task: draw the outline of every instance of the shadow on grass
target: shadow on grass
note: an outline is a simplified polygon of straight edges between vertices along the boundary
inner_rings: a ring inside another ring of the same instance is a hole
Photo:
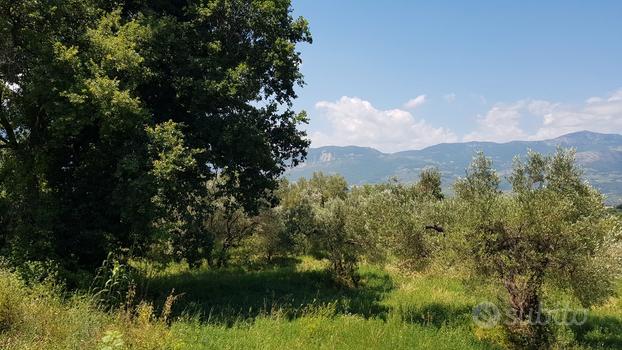
[[[440,328],[442,326],[450,324],[466,324],[471,321],[472,306],[458,306],[449,304],[435,303],[430,303],[419,306],[399,306],[396,310],[404,322],[412,323]]]
[[[394,287],[388,274],[374,271],[362,273],[362,284],[359,288],[351,289],[336,286],[326,271],[296,271],[294,265],[290,262],[268,270],[256,271],[246,271],[239,269],[215,270],[201,269],[154,277],[145,282],[148,287],[144,294],[157,306],[161,306],[174,288],[174,295],[180,295],[173,307],[173,317],[185,314],[200,317],[203,321],[230,325],[238,321],[252,319],[260,315],[271,314],[291,319],[299,317],[304,314],[315,313],[330,316],[340,314],[355,314],[366,318],[375,317],[385,319],[388,309],[379,303],[383,295]]]
[[[610,316],[604,316],[590,315],[587,320],[586,323],[580,326],[574,326],[573,329],[577,342],[582,345],[588,346],[592,348],[605,349],[622,349],[622,320],[618,318]]]

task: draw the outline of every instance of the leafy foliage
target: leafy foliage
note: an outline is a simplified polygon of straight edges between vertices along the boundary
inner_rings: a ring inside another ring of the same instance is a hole
[[[464,201],[464,224],[461,229],[468,244],[468,253],[475,259],[478,272],[498,278],[507,291],[509,307],[519,323],[512,325],[509,334],[517,345],[530,348],[541,347],[550,342],[549,331],[534,321],[541,316],[542,291],[544,284],[550,282],[571,289],[576,297],[587,305],[604,300],[615,290],[612,282],[617,273],[610,249],[619,242],[617,221],[607,213],[601,195],[581,180],[581,174],[574,164],[573,151],[559,150],[553,156],[545,156],[535,153],[529,153],[526,163],[517,158],[510,180],[513,186],[513,194],[504,196],[497,189],[498,181],[489,161],[480,154],[475,159],[466,179],[455,185],[459,200]]]
[[[131,270],[129,266],[121,262],[110,253],[108,257],[103,263],[101,267],[97,269],[97,272],[91,284],[89,292],[93,295],[97,305],[106,310],[111,310],[123,304],[126,300],[127,295],[134,286],[134,281],[131,275]]]
[[[312,41],[304,19],[291,17],[289,1],[258,1],[240,0],[185,2],[99,1],[1,1],[0,6],[0,191],[3,253],[12,257],[16,264],[28,260],[55,259],[71,270],[96,268],[108,253],[124,247],[139,256],[160,238],[172,235],[197,246],[205,244],[200,229],[211,209],[206,183],[219,175],[222,180],[217,196],[234,198],[246,211],[255,212],[262,197],[268,196],[286,166],[300,162],[308,144],[298,126],[307,121],[304,113],[293,112],[294,86],[303,84],[297,43]]]

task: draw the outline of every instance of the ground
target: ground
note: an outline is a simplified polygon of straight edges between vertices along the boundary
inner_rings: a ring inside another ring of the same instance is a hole
[[[405,349],[503,349],[504,345],[501,328],[481,329],[472,321],[472,310],[478,303],[486,301],[497,302],[500,292],[491,281],[473,281],[457,271],[437,270],[407,274],[394,267],[363,264],[361,268],[362,284],[358,289],[341,288],[332,283],[323,262],[308,258],[284,259],[276,264],[259,269],[239,268],[212,270],[206,267],[191,270],[182,264],[175,264],[164,268],[143,262],[133,263],[141,272],[136,300],[147,300],[131,310],[105,313],[94,308],[88,297],[59,298],[48,287],[40,286],[26,295],[14,296],[25,289],[8,273],[1,274],[0,303],[0,348],[14,349],[67,348],[136,349]],[[589,310],[588,322],[581,326],[558,330],[558,348],[593,349],[622,349],[622,299],[612,298],[607,304]],[[556,298],[560,302],[568,302],[562,295]]]

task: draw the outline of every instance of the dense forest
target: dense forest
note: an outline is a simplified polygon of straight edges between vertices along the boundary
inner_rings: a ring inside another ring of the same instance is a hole
[[[293,18],[289,0],[206,0],[200,1],[0,0],[0,348],[73,348],[290,348],[297,345],[313,348],[357,348],[371,343],[346,322],[372,322],[394,348],[614,348],[621,345],[622,306],[616,296],[620,288],[622,223],[616,210],[605,206],[603,196],[585,181],[570,149],[559,149],[553,154],[531,153],[515,160],[508,191],[500,191],[500,178],[486,154],[476,153],[464,177],[453,184],[451,194],[441,191],[441,173],[433,167],[423,170],[417,183],[390,182],[374,185],[351,186],[341,176],[318,173],[291,183],[281,177],[286,169],[303,162],[309,142],[301,126],[307,122],[306,114],[292,109],[297,87],[304,85],[297,44],[313,41],[305,18]],[[387,293],[405,293],[416,306],[429,299],[419,288],[438,282],[431,295],[457,281],[467,310],[446,310],[435,304],[409,312],[406,304],[381,304]],[[555,316],[542,307],[561,300],[582,308],[609,306],[606,323],[573,328],[550,321]],[[502,322],[491,329],[474,329],[469,320],[474,294],[495,302],[513,322]],[[328,339],[298,335],[315,321],[349,335],[335,345]],[[270,329],[281,327],[282,339],[269,338]],[[413,334],[413,339],[395,343],[403,333]],[[407,283],[420,284],[408,293]]]

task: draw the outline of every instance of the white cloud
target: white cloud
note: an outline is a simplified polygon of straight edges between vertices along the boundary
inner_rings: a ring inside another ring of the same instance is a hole
[[[424,104],[425,103],[427,98],[426,95],[420,95],[416,97],[412,99],[411,99],[404,104],[404,107],[408,109],[413,109],[418,107]]]
[[[443,142],[478,141],[508,142],[514,140],[540,140],[554,138],[568,133],[585,130],[607,133],[622,133],[622,88],[606,96],[592,97],[577,105],[543,100],[529,99],[520,100],[512,103],[496,103],[486,112],[477,116],[475,128],[459,137],[449,128],[434,126],[422,119],[416,118],[406,109],[377,109],[370,102],[354,97],[343,97],[334,102],[321,101],[316,104],[316,108],[322,113],[329,123],[329,128],[311,134],[313,147],[328,145],[354,145],[371,147],[387,152],[422,148]],[[406,103],[412,108],[420,106],[426,99],[424,94]]]
[[[622,100],[622,89],[620,89],[615,92],[608,98],[608,102],[618,101]]]
[[[601,102],[604,100],[600,97],[591,97],[587,99],[586,102],[588,104]]]
[[[417,120],[407,111],[399,109],[380,110],[374,107],[370,102],[354,97],[345,96],[334,102],[321,101],[316,104],[316,108],[324,114],[332,127],[329,131],[312,133],[311,136],[313,147],[328,145],[355,145],[372,147],[385,152],[393,152],[412,149],[418,149],[435,144],[445,142],[454,142],[458,140],[455,134],[444,128],[435,128],[422,119]]]
[[[443,96],[444,100],[448,103],[450,103],[454,102],[456,98],[456,94],[452,92],[453,93],[449,93]]]
[[[496,104],[483,116],[478,116],[476,130],[463,137],[465,141],[479,140],[503,142],[519,139],[539,140],[553,138],[569,133],[584,130],[607,133],[622,133],[622,88],[605,97],[591,97],[583,104],[578,106],[533,99],[523,100],[510,104]],[[535,129],[527,130],[520,125],[531,120],[536,122]]]
[[[601,98],[591,98],[586,101],[585,105],[579,106],[571,106],[560,104],[551,105],[550,109],[545,113],[539,115],[544,119],[542,125],[530,139],[543,139],[560,136],[567,133],[585,130],[607,133],[622,133],[622,88],[607,97]]]
[[[478,116],[477,121],[478,128],[475,131],[464,136],[463,141],[489,141],[502,142],[526,137],[527,136],[520,127],[521,111],[525,106],[525,101],[520,101],[510,105],[498,104],[494,106],[483,116]]]

